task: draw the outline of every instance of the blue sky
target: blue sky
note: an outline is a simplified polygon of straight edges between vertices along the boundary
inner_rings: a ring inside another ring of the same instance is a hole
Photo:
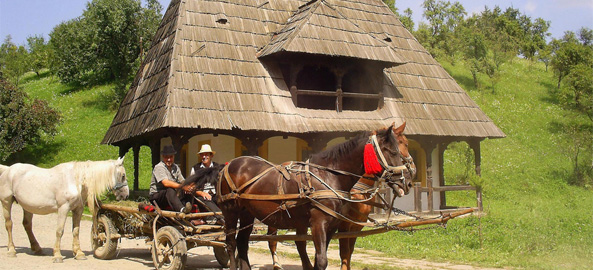
[[[20,45],[25,44],[27,36],[42,35],[48,39],[48,35],[57,24],[80,16],[86,7],[87,0],[0,0],[0,42],[3,42],[7,35],[11,35],[13,42]],[[560,38],[566,30],[576,31],[584,26],[593,28],[593,0],[509,0],[495,1],[473,0],[459,0],[469,14],[483,10],[486,5],[492,8],[495,4],[503,8],[513,6],[534,19],[540,17],[551,22],[550,31],[553,37]],[[416,24],[423,20],[422,15],[421,0],[396,0],[396,6],[402,11],[409,7],[413,9],[413,18]],[[170,0],[159,0],[165,10],[169,4]]]

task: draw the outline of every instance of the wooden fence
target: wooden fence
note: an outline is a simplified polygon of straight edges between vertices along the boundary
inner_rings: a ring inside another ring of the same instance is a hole
[[[437,192],[458,191],[469,190],[476,190],[476,205],[475,209],[481,212],[483,210],[482,201],[482,191],[473,186],[469,185],[450,185],[437,187],[433,187],[432,181],[431,177],[426,180],[427,187],[422,187],[420,182],[414,182],[414,208],[415,212],[419,213],[423,212],[422,205],[422,192],[427,192],[427,204],[428,208],[427,211],[429,214],[434,212],[434,193]],[[441,206],[441,208],[446,208],[446,207]],[[439,209],[442,210],[446,209]]]

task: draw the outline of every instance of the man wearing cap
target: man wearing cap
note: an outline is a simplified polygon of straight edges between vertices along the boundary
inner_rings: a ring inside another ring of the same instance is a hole
[[[209,209],[200,205],[198,205],[201,211],[220,211],[220,210],[215,203],[216,193],[215,186],[211,183],[205,183],[203,189],[195,193],[198,195],[198,199],[204,203]],[[191,168],[190,176],[202,169],[213,167],[217,166],[217,163],[212,161],[213,156],[216,152],[212,150],[211,146],[208,144],[204,144],[198,153],[198,157],[202,160]]]
[[[178,165],[174,163],[176,151],[172,145],[166,145],[161,152],[161,157],[162,161],[157,164],[153,169],[150,187],[149,196],[151,202],[156,202],[160,208],[171,206],[174,211],[189,213],[191,212],[192,204],[188,201],[183,204],[181,199],[177,195],[177,189],[181,188],[182,184],[185,180]],[[190,186],[185,186],[182,194],[189,194],[189,190]],[[191,199],[191,196],[184,196],[183,198]]]

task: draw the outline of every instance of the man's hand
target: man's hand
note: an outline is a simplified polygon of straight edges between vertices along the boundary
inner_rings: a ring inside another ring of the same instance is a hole
[[[211,200],[212,198],[212,197],[209,193],[202,191],[196,191],[196,195],[199,196],[200,196],[207,200]]]
[[[194,190],[195,184],[196,183],[192,183],[188,185],[182,187],[184,193],[187,194],[191,194],[192,190]]]

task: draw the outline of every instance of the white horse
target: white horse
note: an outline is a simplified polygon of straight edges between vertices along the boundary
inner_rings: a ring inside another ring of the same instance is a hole
[[[56,235],[56,240],[53,251],[54,263],[63,262],[60,245],[68,212],[72,211],[73,252],[76,259],[81,260],[86,258],[80,247],[79,228],[85,202],[88,202],[89,209],[94,213],[96,197],[107,190],[112,190],[118,200],[125,199],[130,194],[122,158],[116,160],[76,162],[63,163],[49,169],[40,168],[33,165],[17,163],[9,167],[0,165],[0,199],[2,203],[6,229],[8,234],[8,256],[16,258],[16,252],[12,236],[11,210],[13,202],[20,204],[24,211],[23,224],[29,238],[32,251],[36,254],[42,254],[42,250],[32,231],[32,219],[34,213],[44,215],[57,212],[58,216]]]

